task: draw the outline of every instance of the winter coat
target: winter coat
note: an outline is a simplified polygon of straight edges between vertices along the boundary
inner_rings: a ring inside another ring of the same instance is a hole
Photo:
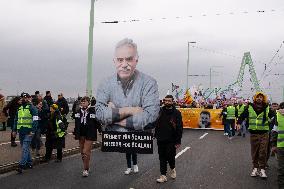
[[[6,122],[7,120],[7,118],[4,112],[3,111],[3,110],[5,106],[5,97],[3,96],[0,100],[0,122],[3,123],[1,122]]]
[[[46,132],[46,144],[45,142],[46,147],[52,147],[54,149],[61,148],[65,148],[65,137],[61,137],[61,138],[56,136],[56,128],[57,130],[56,119],[57,121],[61,120],[62,122],[62,117],[59,111],[55,111],[54,114],[51,114],[48,120],[48,122]]]
[[[177,144],[181,144],[182,133],[183,131],[183,126],[181,112],[174,107],[171,108],[173,109],[166,109],[166,107],[162,107],[160,111],[160,115],[156,122],[155,135],[157,139],[157,141],[166,142],[171,142]]]
[[[84,128],[86,132],[86,136],[83,136],[88,140],[93,140],[93,141],[97,140],[97,129],[99,128],[100,124],[100,122],[96,119],[95,114],[95,108],[93,107],[91,107],[86,110],[87,113],[86,118],[86,120],[84,124],[83,115],[84,117],[83,112],[84,112],[81,108],[76,112],[74,116],[75,118],[75,124],[74,133],[73,131],[76,140],[80,139],[80,136],[82,136],[82,133],[80,133],[80,129]]]
[[[59,110],[61,110],[61,113],[63,116],[68,114],[69,112],[69,107],[67,102],[65,98],[63,96],[61,99],[57,99],[59,100],[55,103],[59,106]],[[62,111],[61,109],[62,107]]]

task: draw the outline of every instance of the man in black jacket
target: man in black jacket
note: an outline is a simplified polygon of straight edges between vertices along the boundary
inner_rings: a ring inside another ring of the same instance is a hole
[[[173,102],[173,95],[167,95],[164,100],[165,106],[161,108],[160,115],[157,121],[155,132],[155,136],[157,139],[158,149],[160,164],[160,169],[161,175],[157,182],[162,183],[167,181],[166,172],[167,174],[167,161],[169,164],[171,169],[170,173],[170,177],[174,179],[176,178],[175,161],[176,149],[180,147],[181,143],[182,134],[183,128],[182,117],[180,112],[174,107]]]

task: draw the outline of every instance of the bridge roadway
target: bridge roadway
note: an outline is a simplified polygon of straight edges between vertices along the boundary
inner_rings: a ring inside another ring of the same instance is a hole
[[[82,189],[87,188],[110,189],[128,189],[132,188],[139,189],[154,189],[158,188],[169,189],[221,189],[225,188],[236,189],[272,189],[277,188],[277,163],[275,158],[271,157],[269,161],[269,167],[267,171],[268,179],[264,180],[258,177],[254,178],[250,178],[251,166],[249,138],[236,137],[231,140],[222,135],[223,131],[195,130],[184,130],[182,145],[176,159],[177,178],[174,180],[169,179],[168,182],[160,184],[155,182],[159,175],[159,163],[157,151],[157,146],[154,147],[154,154],[150,155],[138,155],[139,174],[123,175],[126,165],[125,155],[120,153],[102,153],[99,148],[92,151],[91,166],[91,172],[88,178],[81,177],[81,172],[82,166],[81,159],[79,154],[67,157],[60,163],[51,162],[47,164],[43,164],[36,166],[31,170],[26,170],[22,175],[17,175],[15,171],[0,176],[1,189],[16,188],[67,188]]]

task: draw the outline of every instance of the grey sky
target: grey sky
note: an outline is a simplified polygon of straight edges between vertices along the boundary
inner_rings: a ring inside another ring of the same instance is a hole
[[[169,1],[163,0],[100,0],[95,3],[94,50],[94,64],[93,68],[94,78],[94,92],[102,79],[115,71],[112,61],[113,51],[116,42],[126,37],[132,38],[137,44],[140,57],[138,69],[156,78],[159,84],[160,96],[164,96],[173,83],[185,87],[186,81],[187,41],[197,41],[196,46],[242,57],[244,52],[250,51],[255,64],[257,75],[260,76],[264,68],[264,63],[268,63],[284,39],[284,27],[282,23],[284,16],[284,0],[272,0],[268,1],[260,0],[213,0],[200,0],[196,1],[182,0]],[[68,96],[75,96],[79,93],[83,95],[86,89],[86,72],[90,0],[11,0],[0,0],[0,88],[4,94],[14,94],[23,90],[29,92],[51,90],[54,96],[61,90]],[[217,86],[225,85],[235,81],[240,67],[241,59],[230,57],[190,47],[190,74],[209,74],[209,68],[213,66],[224,66],[220,68],[212,68],[218,73],[213,76],[212,85]],[[272,81],[271,88],[267,92],[272,94],[273,99],[281,100],[282,96],[283,77],[271,76],[266,78]],[[284,73],[284,47],[275,60],[280,64],[273,65],[271,73]],[[205,89],[209,86],[209,77],[195,78],[189,77],[190,85],[202,83]],[[125,20],[131,20],[139,18],[140,22],[130,22],[114,24],[101,24],[100,21]],[[264,82],[264,87],[268,87],[270,83]],[[257,13],[258,10],[265,10],[265,13]]]

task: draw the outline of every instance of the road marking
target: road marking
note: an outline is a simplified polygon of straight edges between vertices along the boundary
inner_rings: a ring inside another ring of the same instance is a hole
[[[202,139],[207,135],[208,135],[208,133],[204,133],[199,139],[201,140]]]
[[[189,147],[187,147],[181,151],[177,154],[176,153],[175,159],[176,159],[185,152],[189,149],[191,148]]]

